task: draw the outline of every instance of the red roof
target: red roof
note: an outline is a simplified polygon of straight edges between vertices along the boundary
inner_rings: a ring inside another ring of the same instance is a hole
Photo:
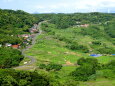
[[[12,48],[19,48],[19,45],[12,45]]]

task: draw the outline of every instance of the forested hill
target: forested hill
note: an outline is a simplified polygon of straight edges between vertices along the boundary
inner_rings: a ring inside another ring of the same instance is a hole
[[[21,34],[27,33],[29,32],[28,29],[29,28],[35,23],[36,23],[36,21],[35,17],[32,16],[32,15],[21,10],[13,11],[15,10],[4,10],[0,9],[0,44],[9,43],[11,43],[15,44],[16,42],[20,42],[20,41],[16,36],[16,35]]]
[[[21,49],[23,47],[27,45],[23,43],[25,42],[23,41],[27,41],[22,37],[18,37],[18,35],[29,34],[30,34],[29,30],[28,29],[33,26],[33,24],[37,23],[36,22],[36,18],[31,14],[25,12],[21,10],[13,11],[15,10],[6,10],[0,9],[0,68],[8,68],[14,66],[18,66],[20,62],[24,57],[20,51],[18,50],[13,49],[12,50],[13,44],[15,48],[19,48],[19,45]]]
[[[1,29],[0,30],[5,29],[3,30],[7,29],[5,30],[10,30],[18,28],[21,30],[26,32],[27,29],[33,25],[33,22],[34,24],[36,20],[35,17],[32,16],[32,15],[21,10],[13,11],[15,10],[4,10],[0,9],[0,27]]]
[[[111,19],[115,18],[115,14],[101,13],[95,12],[93,13],[81,13],[67,14],[60,13],[58,14],[35,14],[33,15],[42,20],[51,20],[52,23],[56,24],[58,28],[65,28],[69,27],[73,25],[76,25],[76,21],[78,25],[79,23],[82,24],[87,24],[85,23],[90,24],[103,24],[108,21],[113,20]]]

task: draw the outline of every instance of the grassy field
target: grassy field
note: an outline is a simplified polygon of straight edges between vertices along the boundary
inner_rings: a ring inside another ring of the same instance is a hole
[[[38,36],[37,42],[30,50],[26,51],[27,54],[33,56],[38,60],[37,63],[37,64],[50,62],[62,64],[66,64],[68,61],[74,64],[78,61],[76,60],[82,57],[86,57],[84,58],[92,57],[87,53],[82,53],[78,51],[73,51],[63,46],[67,45],[66,44],[65,42],[57,40],[58,39],[53,38],[53,36],[51,35],[45,34],[41,34],[43,35]],[[97,59],[98,59],[100,63],[106,63],[114,59],[115,59],[114,56],[100,56],[102,57],[97,57]],[[94,58],[93,56],[92,58]]]
[[[72,63],[76,63],[77,59],[81,58],[79,57],[85,57],[83,56],[88,57],[89,57],[88,54],[86,54],[78,52],[73,51],[68,49],[64,47],[65,45],[65,43],[56,39],[54,39],[51,35],[43,34],[39,36],[37,41],[37,45],[36,43],[33,48],[26,52],[27,54],[35,57],[35,59],[36,57],[38,61],[38,65],[40,63],[47,62],[51,62],[55,63],[66,64],[67,61],[70,61]]]

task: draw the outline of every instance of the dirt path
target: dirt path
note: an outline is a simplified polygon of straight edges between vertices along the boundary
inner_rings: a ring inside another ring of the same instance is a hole
[[[45,22],[46,21],[41,22],[38,24],[39,34],[38,32],[32,40],[32,44],[27,47],[26,48],[22,50],[22,55],[23,55],[28,58],[30,59],[30,63],[29,61],[28,63],[21,66],[15,67],[12,69],[23,70],[33,70],[37,67],[35,65],[36,59],[32,56],[28,56],[30,55],[25,54],[25,50],[26,51],[33,47],[33,46],[36,42],[37,37],[42,33],[42,30],[40,28],[41,23]]]

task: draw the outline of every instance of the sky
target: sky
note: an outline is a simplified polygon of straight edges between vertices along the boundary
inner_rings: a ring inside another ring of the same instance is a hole
[[[110,12],[108,13],[113,12],[115,12],[115,0],[0,0],[0,8],[3,9],[21,10],[23,10],[30,13],[70,13],[85,12]]]

